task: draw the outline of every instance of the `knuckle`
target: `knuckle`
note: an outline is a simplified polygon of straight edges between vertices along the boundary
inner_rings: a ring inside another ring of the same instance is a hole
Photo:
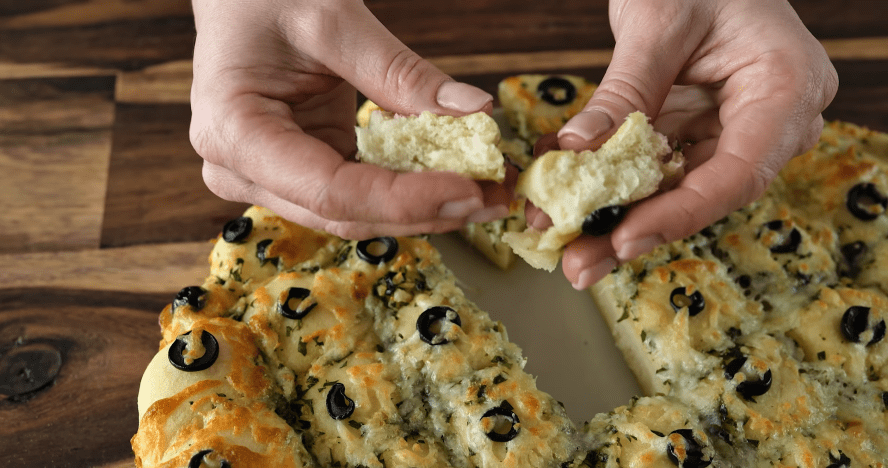
[[[334,221],[342,221],[345,217],[340,203],[333,195],[330,190],[324,189],[314,196],[308,197],[308,202],[306,207],[309,211],[322,218]],[[337,229],[341,229],[341,223],[336,223]],[[302,197],[296,196],[291,196],[290,199],[297,199]]]
[[[825,109],[834,99],[839,89],[839,77],[837,71],[831,62],[827,61],[827,69],[825,73],[823,94],[824,96],[824,101],[821,110]]]
[[[796,153],[801,154],[807,151],[813,147],[819,142],[823,129],[823,120],[822,116],[818,114],[817,118],[809,125],[808,129],[800,142],[799,147]]]
[[[398,99],[402,101],[409,98],[407,91],[414,89],[417,85],[426,81],[428,67],[425,67],[423,59],[409,49],[405,47],[394,54],[385,68],[383,82],[386,89],[392,90],[393,96],[398,96]],[[407,102],[399,102],[399,104],[407,104]]]
[[[616,110],[621,113],[627,113],[633,110],[640,110],[647,115],[651,114],[653,109],[657,107],[654,103],[639,90],[648,89],[654,89],[653,83],[644,83],[643,79],[628,73],[618,71],[608,78],[606,82],[596,92],[594,100],[600,103],[603,101],[610,104],[611,109],[607,109],[612,112]]]
[[[202,174],[204,182],[208,189],[217,196],[228,201],[244,201],[238,195],[237,185],[226,182],[220,173],[222,169],[205,162],[203,168]]]
[[[212,139],[209,135],[210,131],[209,127],[204,120],[195,116],[191,120],[189,128],[189,139],[192,146],[199,156],[205,159],[208,159],[213,150],[211,146]]]
[[[771,164],[754,164],[749,175],[748,189],[745,197],[741,198],[740,206],[744,206],[759,198],[765,191],[780,170]]]

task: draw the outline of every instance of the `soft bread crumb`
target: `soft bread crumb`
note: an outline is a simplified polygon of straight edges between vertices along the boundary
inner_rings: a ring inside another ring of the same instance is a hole
[[[505,177],[504,156],[496,147],[500,140],[500,131],[493,118],[482,112],[467,115],[462,117],[440,116],[425,112],[418,116],[397,117],[386,111],[375,111],[370,114],[367,127],[356,127],[358,156],[363,161],[400,172],[414,172],[430,170],[451,171],[463,174],[474,179],[502,182]]]
[[[538,158],[518,178],[515,194],[525,197],[550,216],[554,225],[543,232],[529,227],[523,233],[505,233],[502,239],[533,267],[553,271],[560,258],[564,245],[580,235],[583,221],[592,212],[603,207],[627,204],[653,194],[665,177],[672,178],[680,172],[684,162],[681,153],[672,151],[665,136],[655,132],[643,113],[636,112],[629,115],[615,134],[596,151],[575,152],[567,150],[551,151]]]

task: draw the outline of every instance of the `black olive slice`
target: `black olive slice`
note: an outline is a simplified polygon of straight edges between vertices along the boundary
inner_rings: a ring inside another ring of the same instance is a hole
[[[212,366],[218,357],[219,351],[218,341],[210,332],[203,331],[201,337],[201,342],[204,348],[204,353],[201,357],[196,359],[189,364],[185,363],[183,353],[186,349],[187,345],[183,337],[192,333],[189,331],[177,338],[170,347],[168,353],[168,358],[171,364],[178,369],[183,371],[190,372],[202,371]]]
[[[678,287],[673,290],[670,295],[670,303],[675,311],[678,312],[687,306],[688,310],[689,316],[695,316],[704,310],[705,306],[705,299],[699,289],[690,295],[687,295],[685,287]]]
[[[214,451],[211,449],[207,449],[197,452],[190,460],[187,468],[200,468],[203,462],[205,456]],[[231,468],[231,465],[228,461],[223,459],[220,463],[220,468]]]
[[[419,316],[416,323],[417,330],[422,341],[431,345],[442,345],[450,342],[431,330],[435,322],[446,319],[461,327],[461,319],[454,309],[444,306],[436,306],[428,309]],[[447,316],[452,312],[451,318]]]
[[[256,246],[257,250],[256,255],[260,262],[264,264],[266,261],[271,260],[267,255],[268,248],[273,241],[273,239],[264,239],[266,240],[259,241]]]
[[[792,228],[787,235],[785,233],[781,243],[770,246],[769,249],[772,253],[795,253],[802,240],[801,233],[796,228]],[[785,230],[785,223],[781,220],[775,220],[765,224],[766,228],[773,231],[783,233]]]
[[[206,290],[199,286],[190,286],[184,288],[177,293],[172,304],[172,313],[175,313],[177,309],[186,305],[190,305],[194,311],[201,310],[205,305],[205,296],[207,292]]]
[[[881,194],[873,183],[859,183],[851,188],[847,194],[846,205],[849,211],[857,218],[866,221],[874,220],[888,208],[888,198]],[[881,210],[875,206],[881,206]]]
[[[867,346],[872,345],[880,341],[884,338],[886,331],[886,323],[882,318],[873,323],[870,319],[870,308],[862,306],[852,306],[846,310],[842,317],[840,324],[841,330],[844,336],[850,341],[855,343],[859,343],[861,339],[861,335],[870,329],[872,334]]]
[[[674,431],[668,436],[667,449],[667,457],[677,466],[684,468],[703,468],[709,466],[713,460],[707,458],[703,451],[703,446],[694,435],[693,429],[679,429]]]
[[[829,455],[831,464],[826,467],[829,468],[849,468],[851,465],[851,459],[846,455],[840,451],[838,453],[838,457],[834,456],[831,452]]]
[[[888,391],[884,391],[886,392],[882,392],[881,396],[882,400],[884,406],[886,411],[888,411]]]
[[[863,241],[856,241],[841,246],[840,249],[844,263],[844,267],[840,273],[845,276],[854,277],[859,274],[861,265],[869,250],[868,246]]]
[[[284,317],[296,320],[304,318],[313,308],[317,306],[317,302],[312,302],[306,305],[304,300],[309,297],[311,293],[309,289],[298,287],[292,287],[288,290],[286,299],[283,302],[278,304],[278,310]]]
[[[613,205],[598,209],[589,214],[584,220],[582,226],[582,233],[593,236],[601,236],[610,233],[624,218],[628,212],[628,207],[621,205]]]
[[[223,228],[223,240],[229,243],[235,243],[239,244],[245,241],[252,231],[253,223],[252,219],[248,217],[239,217],[226,223]]]
[[[512,405],[505,401],[503,401],[500,406],[492,408],[482,415],[481,420],[488,418],[495,418],[492,430],[486,433],[487,437],[495,442],[507,442],[515,438],[519,432],[519,425],[520,421],[517,415],[514,413]],[[507,432],[502,432],[503,427],[502,422],[509,422],[509,428]]]
[[[340,383],[334,383],[331,387],[327,395],[326,402],[328,413],[333,420],[341,420],[350,416],[354,411],[356,406],[354,401],[345,394],[345,386]]]
[[[357,243],[356,250],[358,257],[367,262],[376,265],[387,262],[394,258],[398,251],[398,241],[393,237],[379,237],[361,241]],[[381,245],[385,250],[380,253],[378,250]]]
[[[572,103],[577,95],[576,87],[569,81],[560,77],[551,77],[542,81],[537,88],[537,92],[541,99],[550,104],[555,105],[562,105]]]
[[[755,401],[753,398],[764,394],[769,390],[772,384],[772,371],[769,369],[760,375],[754,372],[744,372],[746,379],[737,385],[737,391],[746,401]],[[748,359],[745,355],[731,360],[725,367],[725,377],[731,381],[737,373],[742,370]]]

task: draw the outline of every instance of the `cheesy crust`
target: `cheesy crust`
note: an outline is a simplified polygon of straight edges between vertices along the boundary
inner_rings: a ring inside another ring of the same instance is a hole
[[[790,161],[763,197],[689,238],[667,245],[621,266],[590,290],[644,392],[685,407],[711,436],[715,466],[793,467],[844,466],[884,467],[888,454],[888,392],[888,341],[883,337],[888,299],[880,260],[886,250],[888,226],[888,136],[845,123],[828,123],[817,147]]]

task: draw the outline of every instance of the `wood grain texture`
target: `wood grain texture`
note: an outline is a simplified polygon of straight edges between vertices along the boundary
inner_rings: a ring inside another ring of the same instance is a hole
[[[824,118],[828,120],[842,120],[866,126],[872,129],[888,133],[888,80],[884,77],[888,76],[888,60],[871,61],[853,60],[839,60],[834,62],[840,81],[840,85],[835,98],[828,108],[823,112]]]
[[[0,362],[14,350],[36,345],[54,348],[62,354],[62,368],[50,385],[33,393],[13,398],[0,394],[0,467],[74,467],[101,466],[131,468],[133,464],[129,441],[137,428],[136,396],[142,372],[157,350],[160,335],[157,320],[158,314],[183,286],[201,282],[207,273],[207,257],[212,244],[203,242],[86,251],[1,255],[0,286]]]
[[[462,0],[451,2],[415,2],[408,0],[370,0],[365,4],[393,34],[422,56],[435,56],[459,54],[494,53],[520,51],[570,50],[594,48],[611,48],[614,40],[607,20],[607,0],[567,0],[556,2],[518,2],[503,0]]]
[[[789,0],[802,21],[813,35],[819,39],[828,39],[858,37],[884,36],[886,32],[884,11],[886,7],[884,0],[848,0],[839,2],[832,0]]]
[[[479,81],[470,77],[486,75],[503,77],[520,73],[568,73],[579,74],[600,82],[601,74],[595,74],[598,78],[585,74],[588,69],[606,68],[612,57],[613,49],[588,49],[584,50],[553,50],[528,52],[490,53],[434,56],[426,58],[444,72],[469,83]],[[118,102],[147,104],[152,103],[186,103],[190,101],[190,90],[192,77],[191,60],[180,60],[148,67],[142,70],[123,72],[119,75],[116,97]],[[832,60],[857,60],[888,61],[888,36],[863,38],[831,39],[821,42]],[[496,83],[481,88],[488,90],[495,89]]]
[[[190,103],[190,90],[193,77],[192,68],[192,63],[190,59],[170,62],[152,66],[141,70],[119,73],[116,91],[116,101],[120,103],[135,104],[178,104]]]
[[[86,68],[109,68],[117,70],[132,70],[169,61],[190,58],[193,52],[194,36],[193,18],[187,16],[147,20],[129,20],[85,26],[76,25],[28,29],[14,29],[0,28],[0,74],[4,72],[4,67],[25,64],[49,64],[53,67],[68,66],[77,69]]]
[[[4,177],[0,187],[0,212],[4,213],[3,231],[5,239],[0,252],[16,252],[97,248],[99,244],[111,141],[111,129],[114,117],[113,91],[114,77],[85,77],[81,78],[0,81],[0,156],[0,173],[15,175]]]
[[[0,289],[0,355],[9,356],[14,348],[38,346],[58,350],[62,364],[57,376],[47,387],[22,395],[0,395],[0,465],[7,467],[84,467],[122,460],[132,456],[128,441],[138,428],[136,397],[142,372],[158,349],[157,314],[169,300],[169,294],[161,295],[48,288]]]
[[[101,244],[104,248],[146,243],[204,240],[215,237],[227,221],[240,215],[249,205],[224,201],[210,192],[202,182],[201,168],[203,160],[193,151],[188,135],[191,108],[187,105],[154,105],[148,106],[121,104],[117,106],[105,209],[105,219],[102,229]]]
[[[0,284],[5,288],[25,288],[32,287],[70,289],[74,290],[95,288],[99,284],[103,291],[158,293],[176,292],[187,285],[200,284],[209,272],[208,257],[212,247],[211,242],[193,242],[189,243],[174,243],[67,252],[46,252],[0,255]],[[172,295],[167,300],[172,301]]]
[[[30,0],[26,2],[5,0],[0,5],[0,29],[17,30],[40,28],[54,28],[64,26],[87,26],[124,20],[147,20],[174,17],[188,17],[191,13],[190,1],[184,0]]]

